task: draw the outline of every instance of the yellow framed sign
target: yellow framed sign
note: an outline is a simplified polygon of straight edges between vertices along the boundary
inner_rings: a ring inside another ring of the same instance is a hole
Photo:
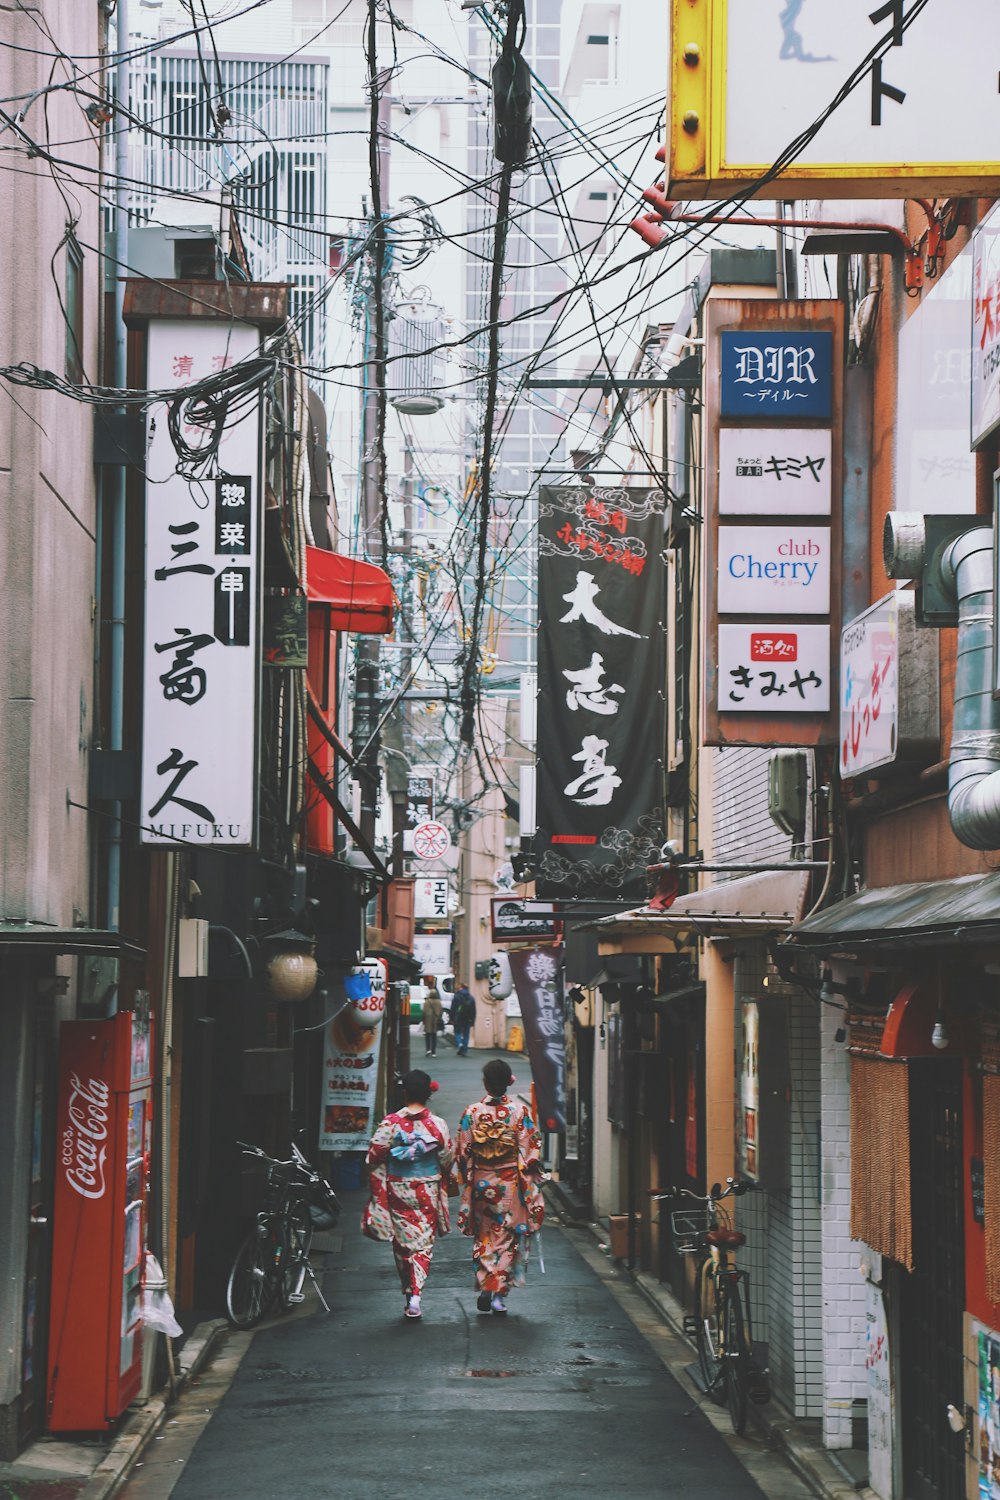
[[[721,198],[757,182],[799,137],[808,136],[779,176],[759,189],[761,198],[992,195],[1000,190],[1000,2],[994,0],[759,0],[671,0],[672,27],[667,198]],[[857,84],[812,131],[852,76]]]

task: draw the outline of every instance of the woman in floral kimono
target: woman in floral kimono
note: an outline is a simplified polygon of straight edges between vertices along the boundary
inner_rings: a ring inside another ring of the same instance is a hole
[[[426,1072],[414,1069],[401,1080],[405,1103],[401,1109],[387,1116],[376,1130],[367,1154],[371,1197],[362,1219],[362,1230],[369,1238],[391,1241],[404,1298],[404,1316],[421,1318],[420,1294],[429,1270],[436,1236],[447,1232],[450,1226],[446,1189],[454,1161],[454,1147],[445,1121],[426,1107],[434,1085]]]
[[[543,1173],[540,1157],[540,1141],[527,1106],[510,1098],[507,1092],[514,1079],[510,1067],[502,1058],[487,1062],[482,1073],[487,1096],[467,1108],[458,1127],[457,1159],[464,1190],[458,1223],[463,1234],[474,1237],[473,1258],[478,1293],[477,1312],[506,1314],[506,1298],[511,1286],[524,1283],[530,1235],[540,1229],[545,1215],[540,1183]]]

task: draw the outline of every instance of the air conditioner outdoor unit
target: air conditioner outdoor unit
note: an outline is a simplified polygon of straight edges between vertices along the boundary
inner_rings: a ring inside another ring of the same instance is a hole
[[[805,831],[808,787],[808,768],[806,751],[802,749],[779,749],[771,752],[768,763],[768,813],[778,828],[799,843],[803,840]]]

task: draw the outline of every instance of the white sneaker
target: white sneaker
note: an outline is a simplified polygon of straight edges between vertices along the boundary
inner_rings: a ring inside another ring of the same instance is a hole
[[[422,1315],[419,1295],[409,1295],[404,1313],[405,1318],[419,1319]]]
[[[494,1314],[502,1315],[507,1313],[507,1308],[505,1300],[503,1296],[499,1294],[494,1294],[492,1298],[491,1307]]]

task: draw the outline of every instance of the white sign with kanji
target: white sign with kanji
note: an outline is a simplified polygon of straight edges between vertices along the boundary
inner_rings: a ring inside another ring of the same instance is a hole
[[[447,853],[451,845],[450,833],[444,825],[436,821],[426,821],[417,825],[413,832],[413,853],[416,858],[425,860],[440,859]]]
[[[825,624],[720,624],[718,631],[718,707],[720,712],[824,713],[830,709],[830,627]]]
[[[720,428],[719,433],[719,463],[718,508],[721,515],[829,515],[831,508],[831,467],[832,435],[828,428],[789,428],[762,426]]]
[[[899,622],[898,599],[895,593],[885,597],[844,626],[841,636],[840,686],[840,776],[845,779],[890,763],[896,759],[899,694]]]
[[[255,839],[256,733],[260,605],[260,403],[252,401],[226,420],[216,454],[194,480],[178,472],[178,459],[168,426],[168,402],[153,404],[148,413],[143,711],[140,825],[144,844],[250,846]],[[151,389],[180,390],[256,353],[260,341],[259,330],[244,323],[153,319],[148,334],[148,384]],[[188,413],[180,407],[180,428],[186,443],[196,448],[209,442],[209,430],[186,420]]]
[[[976,229],[973,244],[972,398],[971,442],[974,447],[1000,425],[1000,213],[995,208]]]
[[[414,915],[418,919],[446,921],[448,916],[449,883],[447,877],[435,877],[420,877],[415,881],[414,894]]]

